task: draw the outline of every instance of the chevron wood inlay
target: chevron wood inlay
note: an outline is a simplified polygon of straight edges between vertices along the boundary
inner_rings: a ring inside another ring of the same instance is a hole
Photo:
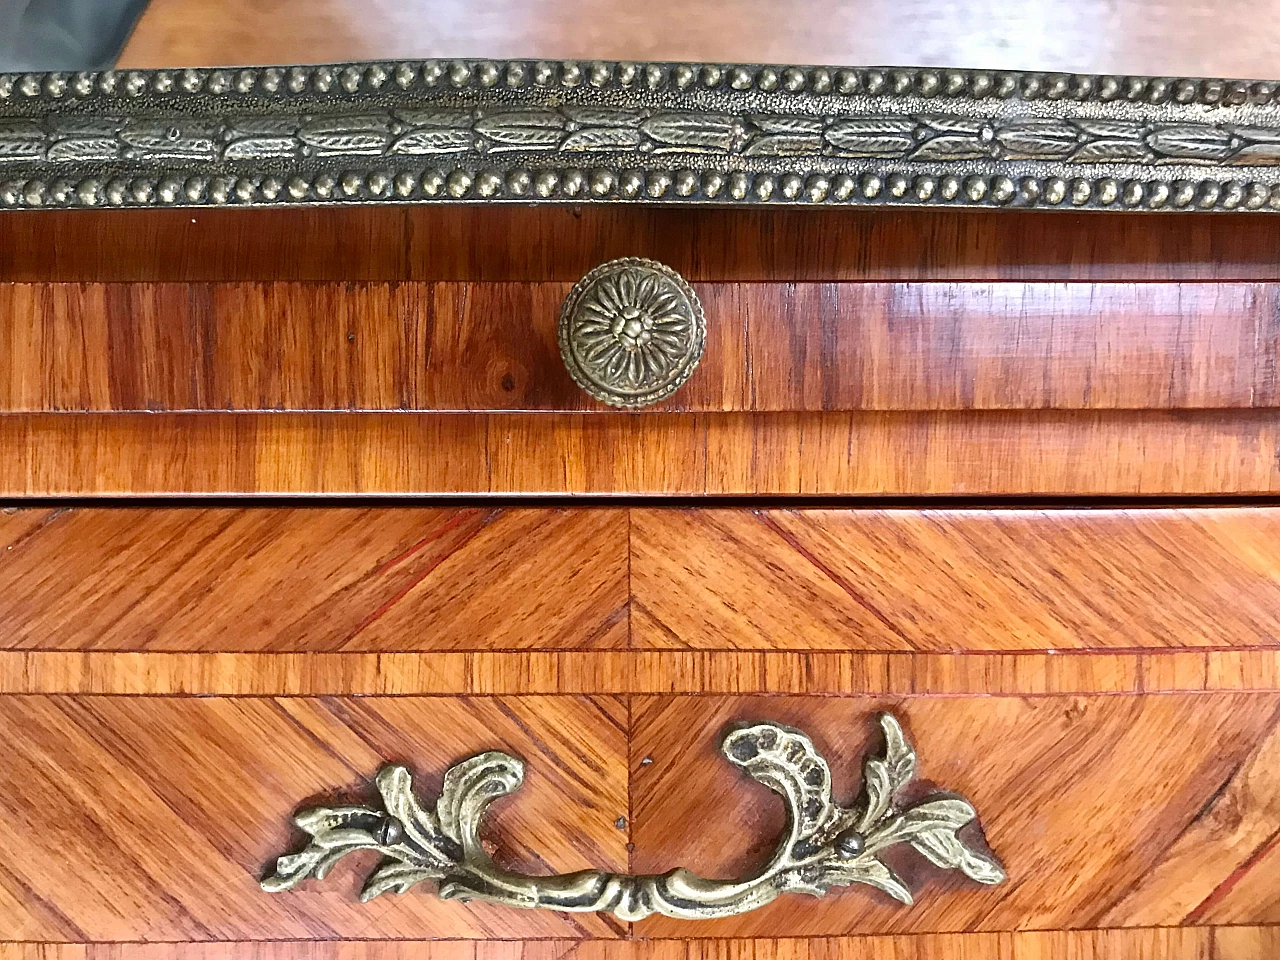
[[[918,510],[638,509],[631,512],[632,643],[638,647],[934,651],[1213,648],[1278,645],[1280,637],[1280,510],[1273,508],[1173,510]]]
[[[620,510],[508,510],[493,508],[83,509],[14,510],[0,515],[0,647],[91,650],[348,651],[619,647],[627,642],[627,514]]]
[[[612,698],[494,699],[396,698],[260,699],[0,697],[0,937],[25,941],[134,941],[429,938],[611,937],[626,931],[599,915],[568,915],[448,903],[429,896],[390,897],[370,904],[359,904],[360,864],[340,865],[327,880],[276,897],[264,895],[257,883],[268,861],[294,842],[288,816],[307,799],[365,795],[380,764],[396,760],[419,770],[423,790],[436,789],[447,765],[487,749],[502,748],[529,762],[525,786],[487,819],[503,860],[530,873],[600,867],[622,871],[627,865],[626,835],[614,822],[627,813],[626,705]]]
[[[483,679],[496,662],[461,657],[402,662],[394,672],[349,657],[328,673],[369,692],[420,692],[431,682],[457,692],[651,692],[673,688],[653,685],[703,677],[692,689],[715,690],[722,670],[761,671],[748,689],[775,689],[780,681],[814,692],[906,689],[1036,691],[997,679],[1012,664],[1045,676],[1045,690],[1214,688],[1239,657],[1256,683],[1280,636],[1280,510],[1270,507],[1086,510],[531,508],[14,509],[0,515],[0,649],[50,651],[152,651],[242,654],[245,679],[261,678],[266,686],[224,692],[327,692],[323,660],[305,664],[310,680],[287,681],[303,663],[251,654],[529,651],[505,663],[508,678]],[[1035,658],[943,661],[950,650],[975,653],[1069,651],[1106,656],[1037,667]],[[21,662],[34,678],[61,664],[65,683],[94,662],[127,677],[131,660],[45,658]],[[185,676],[200,689],[211,667],[236,660],[156,661],[152,677]],[[827,652],[801,659],[679,658],[680,650]],[[672,652],[666,658],[588,657],[579,653],[624,648]],[[1164,650],[1199,650],[1197,657],[1159,661],[1145,655]],[[874,652],[930,655],[904,663],[865,656]]]
[[[1280,831],[1280,781],[1274,756],[1280,749],[1280,698],[1273,693],[1128,697],[964,698],[685,698],[637,697],[631,705],[632,832],[636,870],[657,871],[678,863],[708,875],[731,875],[756,863],[781,824],[782,803],[727,773],[711,737],[690,737],[689,730],[714,730],[762,716],[807,730],[831,763],[838,792],[852,793],[860,775],[860,758],[875,730],[869,712],[890,707],[908,726],[921,757],[921,776],[967,796],[981,813],[985,836],[1010,873],[1006,885],[979,888],[931,868],[921,859],[901,858],[901,872],[920,893],[915,906],[905,911],[886,897],[864,896],[780,901],[743,917],[695,925],[656,916],[635,925],[639,936],[770,936],[782,926],[792,935],[1055,929],[1212,923],[1272,924],[1280,922],[1277,859],[1269,854]]]

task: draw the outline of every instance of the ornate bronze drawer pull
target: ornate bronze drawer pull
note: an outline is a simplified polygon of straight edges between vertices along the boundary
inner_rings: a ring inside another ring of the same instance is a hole
[[[635,257],[613,260],[594,269],[575,285],[563,305],[559,326],[559,341],[562,357],[573,379],[592,397],[617,407],[644,407],[671,396],[692,374],[703,354],[706,324],[701,304],[689,284],[675,271],[655,261]]]
[[[759,908],[788,891],[823,897],[834,886],[869,884],[910,905],[912,894],[879,855],[888,848],[906,843],[938,867],[958,869],[977,882],[996,885],[1006,878],[999,861],[968,846],[956,832],[977,819],[973,806],[954,794],[937,794],[899,807],[896,796],[915,776],[916,757],[895,717],[880,715],[885,741],[883,755],[865,759],[863,798],[850,808],[832,801],[830,768],[804,732],[767,722],[733,730],[722,741],[722,752],[734,764],[784,798],[788,824],[771,859],[756,876],[737,882],[704,879],[681,867],[661,875],[630,875],[591,870],[542,878],[509,872],[496,865],[481,844],[478,827],[490,802],[516,790],[523,781],[523,762],[507,753],[487,752],[449,768],[434,808],[422,805],[413,793],[410,771],[394,764],[383,768],[376,778],[384,809],[367,806],[318,807],[301,811],[294,820],[312,839],[301,851],[280,857],[262,886],[269,892],[285,891],[311,876],[321,878],[345,854],[372,848],[385,858],[368,878],[360,895],[366,901],[388,891],[403,893],[421,881],[435,879],[441,899],[480,900],[518,907],[578,912],[605,911],[632,922],[654,913],[690,920],[726,917]]]

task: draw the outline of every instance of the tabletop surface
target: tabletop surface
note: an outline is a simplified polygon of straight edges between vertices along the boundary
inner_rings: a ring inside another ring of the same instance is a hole
[[[624,2],[616,0],[306,0],[153,0],[119,61],[124,67],[149,67],[320,62],[359,59],[437,57],[522,57],[949,66],[1078,72],[1270,78],[1280,73],[1280,0],[1033,0],[1026,2],[907,0],[837,0],[779,3],[768,0],[729,0]]]

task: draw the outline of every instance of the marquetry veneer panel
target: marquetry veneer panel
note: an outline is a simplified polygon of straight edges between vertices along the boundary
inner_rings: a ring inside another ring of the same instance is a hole
[[[1280,636],[1280,513],[1274,508],[987,510],[796,510],[760,509],[638,509],[631,512],[632,644],[637,647],[923,651],[1145,649],[1200,647],[1274,646]]]
[[[92,650],[349,651],[483,649],[578,649],[626,645],[627,514],[622,510],[454,508],[290,508],[240,509],[25,509],[0,513],[0,647]]]
[[[412,691],[485,692],[491,675],[502,692],[526,683],[533,692],[586,681],[610,692],[654,692],[737,671],[747,690],[770,689],[793,673],[817,690],[848,690],[863,675],[870,690],[882,673],[931,687],[942,670],[951,685],[1004,689],[996,651],[1111,653],[1103,672],[1102,689],[1132,689],[1161,665],[1141,654],[1195,648],[1209,655],[1277,648],[1280,618],[1280,509],[1266,507],[1171,509],[877,509],[416,507],[16,508],[0,515],[0,649],[47,651],[238,653],[247,679],[269,682],[277,669],[252,654],[346,654],[348,659],[288,664],[301,693],[343,677],[364,693],[388,683]],[[779,655],[762,658],[755,681],[748,657],[727,669],[678,655],[678,651],[826,652],[803,668]],[[458,654],[390,668],[360,666],[359,654],[421,652]],[[663,657],[591,658],[582,651],[623,649],[672,652]],[[872,653],[930,654],[908,666],[883,667]],[[209,667],[171,669],[153,657],[151,675],[196,678]],[[1071,685],[1090,675],[1064,663],[1045,674]],[[1205,659],[1179,675],[1209,681]],[[987,654],[947,664],[947,651]],[[68,679],[90,661],[63,660]],[[465,655],[492,652],[490,662]]]
[[[429,896],[392,897],[366,905],[357,900],[362,864],[341,865],[325,880],[281,896],[267,896],[257,884],[268,861],[295,842],[288,817],[304,800],[369,791],[371,778],[384,761],[400,761],[420,771],[422,790],[439,790],[439,777],[451,763],[489,748],[504,748],[528,761],[527,780],[516,801],[505,803],[486,820],[506,862],[524,872],[627,867],[626,836],[613,823],[627,812],[626,705],[610,698],[457,699],[427,698],[230,699],[0,696],[0,930],[8,941],[137,941],[617,936],[621,927],[598,915],[569,916],[444,902]]]
[[[907,725],[920,757],[920,776],[966,795],[980,812],[986,838],[1002,858],[1011,879],[999,887],[980,887],[930,867],[920,858],[902,857],[900,870],[917,892],[916,906],[905,910],[886,897],[850,896],[780,901],[735,919],[694,924],[657,917],[638,922],[636,932],[645,937],[813,935],[1064,929],[1216,923],[1280,923],[1280,858],[1273,846],[1280,824],[1280,737],[1275,732],[1280,700],[1275,694],[1149,695],[1145,696],[1010,698],[908,698],[876,701],[866,698],[635,698],[632,703],[631,755],[634,869],[654,872],[680,863],[708,875],[730,875],[759,861],[782,824],[782,803],[740,777],[730,776],[710,734],[734,722],[764,718],[800,727],[810,733],[832,766],[837,792],[851,795],[859,778],[861,756],[875,730],[868,714],[876,708],[891,708]]]

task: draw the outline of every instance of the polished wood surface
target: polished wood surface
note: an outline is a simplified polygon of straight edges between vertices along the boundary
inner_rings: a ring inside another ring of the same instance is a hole
[[[261,509],[165,510],[61,509],[0,513],[0,647],[117,650],[370,652],[419,650],[586,649],[626,646],[628,515],[624,510],[378,509]]]
[[[935,651],[940,652],[1000,649],[1077,650],[1273,646],[1280,631],[1280,514],[1271,509],[1127,510],[653,510],[631,511],[631,645],[638,647]]]
[[[10,940],[145,941],[465,937],[610,937],[624,931],[602,916],[467,907],[424,896],[397,897],[366,907],[355,898],[361,877],[352,864],[338,867],[327,880],[280,898],[264,895],[257,882],[268,861],[294,841],[288,817],[304,798],[363,795],[381,763],[395,759],[422,770],[423,789],[439,790],[439,776],[450,763],[499,745],[526,758],[531,769],[517,803],[506,804],[489,819],[514,870],[626,869],[625,835],[613,823],[627,808],[625,705],[608,699],[456,700],[433,698],[291,700],[11,697],[0,699],[4,762],[0,766],[0,928]]]
[[[962,956],[1025,958],[1268,959],[1278,925],[1280,648],[1276,643],[1275,507],[947,510],[458,507],[33,507],[0,513],[0,626],[11,649],[0,651],[0,953],[2,960],[148,960],[160,940],[174,957],[210,960],[220,951],[272,960],[369,960],[442,951],[441,959],[562,960],[578,938],[605,960],[695,960],[712,951],[884,960]],[[910,862],[903,869],[921,897],[910,911],[864,889],[820,901],[791,897],[756,914],[694,926],[656,918],[629,926],[603,919],[441,903],[423,894],[358,905],[355,868],[265,901],[255,887],[266,860],[289,844],[288,812],[313,798],[361,795],[382,760],[411,763],[429,791],[448,764],[487,747],[511,750],[529,762],[528,786],[498,808],[489,837],[505,862],[533,872],[596,866],[647,872],[684,864],[714,877],[747,868],[779,828],[780,804],[730,770],[714,746],[732,721],[762,717],[806,728],[831,760],[840,796],[852,795],[876,709],[901,714],[920,753],[923,777],[970,795],[1012,879],[1006,886],[979,889]]]
[[[0,325],[3,407],[0,417],[0,496],[240,494],[525,494],[1258,495],[1280,488],[1276,424],[1268,409],[1277,395],[1272,281],[1280,280],[1280,217],[1017,214],[978,211],[710,210],[662,208],[522,208],[514,207],[245,211],[63,211],[0,217],[0,278],[24,282],[163,281],[177,286],[7,288],[13,321]],[[500,410],[570,410],[584,402],[562,371],[549,335],[563,287],[609,256],[654,255],[700,283],[733,336],[714,338],[705,368],[663,415],[520,415]],[[477,416],[369,414],[415,407],[489,410]],[[227,410],[236,414],[107,414],[113,410]],[[427,311],[418,282],[437,283]],[[316,286],[255,285],[304,280]]]
[[[228,955],[249,960],[570,960],[824,960],[1086,960],[1273,960],[1280,939],[1274,927],[1237,926],[979,933],[918,934],[845,937],[701,939],[485,941],[309,941],[143,944],[29,944],[0,942],[0,960],[224,960]]]
[[[1030,7],[976,0],[946,8],[946,16],[932,3],[842,0],[790,4],[781,9],[763,0],[736,3],[714,0],[688,5],[665,0],[640,6],[613,0],[588,4],[583,2],[478,0],[285,0],[267,5],[243,0],[153,0],[121,57],[122,66],[180,66],[409,57],[518,57],[909,64],[1113,73],[1271,77],[1280,51],[1280,37],[1265,15],[1269,7],[1237,0],[1212,5],[1200,0],[1107,3],[1102,0],[1048,0]]]
[[[904,857],[894,863],[921,893],[909,911],[883,896],[779,902],[737,918],[697,923],[654,917],[634,925],[639,936],[770,936],[783,927],[790,935],[1148,926],[1206,922],[1275,923],[1280,917],[1280,898],[1275,883],[1280,862],[1267,857],[1280,826],[1280,805],[1272,782],[1280,745],[1275,729],[1280,703],[1272,694],[1170,696],[1074,698],[910,698],[878,704],[840,698],[635,698],[632,703],[632,835],[635,869],[655,872],[681,863],[705,875],[732,875],[761,861],[783,823],[782,803],[744,788],[743,779],[727,776],[715,743],[688,734],[690,730],[713,730],[762,717],[802,728],[815,738],[834,773],[836,789],[850,793],[875,726],[865,714],[869,708],[891,708],[907,727],[918,751],[922,777],[965,795],[980,812],[983,834],[1010,872],[1009,883],[982,888]]]
[[[604,260],[639,255],[663,261],[693,282],[934,281],[1280,281],[1280,217],[1233,213],[1132,214],[931,209],[808,209],[783,206],[758,210],[703,208],[679,205],[509,205],[425,206],[246,209],[53,210],[7,212],[0,220],[0,281],[472,281],[575,282]]]
[[[729,411],[1264,408],[1280,401],[1276,359],[1280,343],[1280,286],[1271,283],[1139,284],[960,283],[700,284],[696,288],[708,316],[707,351],[692,379],[656,410]],[[556,326],[568,283],[413,283],[394,284],[0,284],[0,411],[369,410],[610,410],[573,384],[558,353]]]
[[[1280,508],[1118,509],[775,509],[573,508],[55,508],[10,509],[0,517],[0,648],[11,650],[326,654],[591,650],[820,651],[835,653],[1058,652],[1140,654],[1172,650],[1280,650]]]
[[[967,413],[614,414],[62,414],[0,415],[0,497],[207,494],[412,494],[949,495],[1167,496],[1269,494],[1280,491],[1280,424],[1272,410],[1249,411],[998,411]]]
[[[999,932],[1058,927],[1081,930],[1229,923],[1249,926],[1276,922],[1275,861],[1270,852],[1280,820],[1274,785],[1280,691],[1264,693],[1014,697],[722,697],[384,698],[0,697],[4,754],[0,786],[6,817],[0,820],[0,915],[9,940],[83,942],[351,939],[771,936],[783,926],[790,936]],[[628,928],[594,915],[568,917],[438,901],[426,895],[395,897],[371,907],[354,901],[357,870],[345,866],[321,883],[265,900],[255,887],[259,869],[288,839],[287,814],[301,798],[361,795],[380,761],[394,758],[418,768],[428,791],[446,765],[481,749],[500,746],[529,761],[527,786],[496,810],[489,836],[506,863],[533,872],[588,866],[657,871],[680,863],[714,876],[750,867],[781,828],[781,804],[758,785],[732,775],[714,747],[727,722],[761,716],[807,728],[832,764],[838,792],[852,792],[858,763],[872,736],[871,712],[885,707],[903,717],[920,752],[923,776],[965,792],[981,811],[984,834],[1014,878],[1004,887],[978,888],[906,860],[901,867],[921,896],[910,911],[868,890],[850,890],[820,901],[792,898],[736,919],[695,925],[655,917]]]

